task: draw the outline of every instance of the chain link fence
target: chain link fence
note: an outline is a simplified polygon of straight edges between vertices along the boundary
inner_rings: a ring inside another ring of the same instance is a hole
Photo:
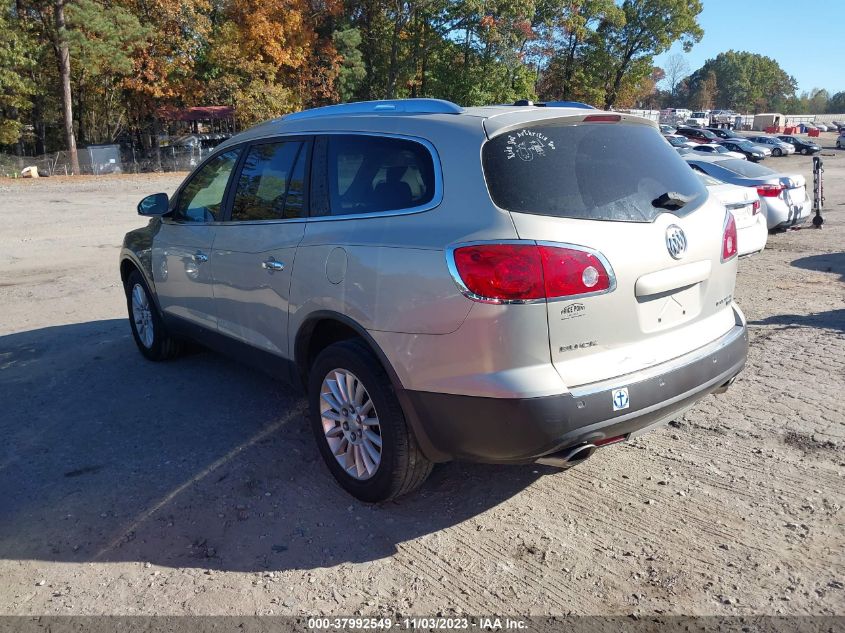
[[[191,170],[210,154],[213,148],[200,146],[182,147],[177,146],[161,147],[159,157],[146,157],[135,151],[115,145],[106,145],[82,148],[78,149],[79,172],[84,175],[101,175],[126,173],[173,172]],[[73,174],[69,153],[64,151],[37,156],[18,156],[0,153],[0,177],[18,178],[26,167],[37,167],[39,176],[60,176]]]

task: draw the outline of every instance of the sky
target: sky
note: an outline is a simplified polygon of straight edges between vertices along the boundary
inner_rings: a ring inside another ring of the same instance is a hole
[[[677,44],[668,52],[655,58],[655,65],[662,66],[668,56],[675,52],[685,54],[692,72],[701,67],[705,61],[731,49],[761,54],[775,59],[786,73],[793,76],[798,83],[798,93],[824,87],[832,95],[845,89],[845,0],[702,0],[703,10],[699,17],[699,23],[705,32],[702,40],[688,53],[684,53],[682,45]]]

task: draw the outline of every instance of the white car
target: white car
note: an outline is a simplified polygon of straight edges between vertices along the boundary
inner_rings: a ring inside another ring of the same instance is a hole
[[[766,216],[761,211],[761,205],[759,197],[753,189],[729,184],[701,172],[696,172],[710,191],[726,208],[734,217],[737,228],[737,243],[739,256],[744,257],[761,252],[767,243],[768,232]]]
[[[814,123],[813,125],[818,129],[823,132],[825,132],[829,131],[829,129],[827,125],[822,123]]]
[[[805,177],[799,174],[778,172],[753,162],[713,156],[708,156],[690,152],[682,157],[694,170],[705,173],[724,182],[755,190],[761,202],[762,214],[766,217],[768,230],[786,229],[792,226],[803,224],[809,217],[813,206],[807,194]]]
[[[716,143],[693,144],[692,149],[697,152],[711,155],[715,155],[724,157],[737,158],[743,160],[747,160],[746,155],[740,152],[732,151],[720,144]]]

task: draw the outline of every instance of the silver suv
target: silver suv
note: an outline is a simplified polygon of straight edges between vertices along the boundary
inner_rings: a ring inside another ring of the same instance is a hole
[[[385,500],[417,488],[435,463],[455,459],[502,463],[544,463],[567,467],[582,461],[600,447],[631,438],[680,415],[704,395],[727,388],[746,362],[746,321],[733,300],[738,246],[733,218],[661,136],[654,123],[630,115],[598,111],[587,106],[541,107],[526,105],[462,108],[445,101],[419,99],[338,105],[302,112],[264,123],[225,142],[185,180],[172,198],[158,193],[142,200],[137,211],[151,218],[147,227],[127,233],[119,261],[134,338],[142,354],[153,361],[174,357],[188,339],[238,355],[306,388],[317,445],[334,477],[348,492],[365,501]]]

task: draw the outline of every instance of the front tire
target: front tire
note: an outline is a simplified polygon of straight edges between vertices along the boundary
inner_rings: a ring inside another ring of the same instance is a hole
[[[802,148],[801,150],[801,154],[803,155],[807,155],[809,154],[809,150],[806,148]]]
[[[419,487],[431,472],[432,464],[422,453],[409,427],[388,375],[375,355],[363,341],[354,339],[332,344],[318,355],[309,373],[308,390],[311,424],[320,453],[333,476],[346,491],[364,502],[380,502],[403,495]]]
[[[779,148],[775,148],[772,152],[773,156],[778,157],[782,156],[782,150]]]
[[[160,361],[169,359],[179,355],[183,347],[182,342],[169,335],[143,276],[135,269],[127,278],[125,288],[130,325],[134,340],[140,352],[148,359],[154,361]]]

